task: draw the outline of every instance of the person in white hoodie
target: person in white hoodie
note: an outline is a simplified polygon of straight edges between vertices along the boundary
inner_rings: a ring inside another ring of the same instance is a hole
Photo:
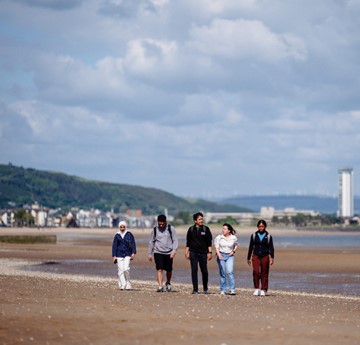
[[[118,263],[117,264],[118,270],[118,285],[121,290],[128,290],[133,289],[130,280],[130,261],[134,259],[136,252],[136,243],[133,234],[126,229],[127,225],[125,221],[119,221],[119,231],[115,235],[113,240],[112,249],[112,256],[114,264]]]

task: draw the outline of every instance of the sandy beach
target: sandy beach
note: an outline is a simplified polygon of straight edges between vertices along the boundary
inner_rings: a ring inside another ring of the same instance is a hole
[[[54,244],[26,244],[0,243],[0,289],[1,295],[0,344],[164,344],[213,344],[219,345],[268,343],[273,344],[360,344],[360,297],[349,294],[324,294],[270,289],[268,297],[252,297],[252,289],[238,286],[235,296],[220,296],[218,284],[212,284],[208,295],[191,295],[191,286],[187,283],[173,282],[174,292],[157,294],[155,279],[133,279],[133,291],[118,291],[115,270],[113,277],[84,274],[75,266],[82,260],[104,261],[108,259],[112,270],[109,245],[111,245],[114,229],[61,229],[51,230],[21,229],[1,229],[0,235],[13,234],[62,234],[62,240]],[[277,248],[276,259],[272,271],[305,275],[314,272],[345,272],[349,274],[359,275],[360,249],[355,247],[344,249],[339,248],[324,248],[314,251],[302,248]],[[134,234],[139,241],[138,250],[132,269],[147,272],[155,278],[155,268],[147,260],[147,230],[134,230]],[[73,260],[73,273],[69,274],[32,270],[26,269],[32,265],[51,264],[62,260]],[[184,248],[180,248],[175,259],[175,270],[187,271],[190,279],[189,263],[184,259]],[[250,269],[245,266],[246,249],[243,249],[236,258],[235,267],[244,271]],[[218,274],[214,259],[209,264],[210,275]],[[85,235],[80,238],[73,237],[74,233]],[[100,235],[96,238],[85,234]],[[251,271],[248,276],[251,280]]]

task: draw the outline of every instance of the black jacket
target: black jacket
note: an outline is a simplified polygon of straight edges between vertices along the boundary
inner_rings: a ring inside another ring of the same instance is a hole
[[[210,230],[208,226],[203,225],[198,228],[195,226],[191,226],[188,230],[186,238],[186,247],[189,247],[189,250],[196,253],[201,254],[207,254],[208,252],[208,248],[212,246],[212,235]]]
[[[259,231],[256,231],[255,233],[251,235],[250,240],[248,252],[247,261],[251,259],[252,254],[255,254],[256,256],[263,257],[269,255],[273,258],[274,258],[274,252],[273,239],[271,235],[266,231],[265,230],[265,235],[263,239],[261,241],[258,235]]]

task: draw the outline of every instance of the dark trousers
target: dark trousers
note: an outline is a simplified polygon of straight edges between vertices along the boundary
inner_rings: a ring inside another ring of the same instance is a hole
[[[267,291],[268,289],[268,280],[270,264],[269,260],[269,256],[267,255],[263,257],[260,257],[253,254],[252,257],[253,276],[254,288],[259,290],[260,286],[260,281],[261,283],[261,290]]]
[[[201,254],[190,251],[191,274],[192,279],[193,289],[194,291],[198,291],[198,266],[200,266],[200,271],[201,269],[203,287],[204,291],[208,291],[208,279],[207,258],[207,254]]]

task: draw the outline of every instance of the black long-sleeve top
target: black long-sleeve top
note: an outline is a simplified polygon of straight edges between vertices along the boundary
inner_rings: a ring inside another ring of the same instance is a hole
[[[205,254],[208,253],[209,247],[213,246],[212,245],[212,235],[210,230],[208,226],[203,225],[199,227],[193,226],[191,226],[188,230],[186,238],[186,247],[189,247],[189,250],[193,252],[201,254]]]
[[[273,258],[274,258],[274,254],[273,237],[266,231],[265,230],[265,235],[263,239],[261,241],[258,235],[259,231],[256,231],[255,233],[251,235],[250,240],[248,252],[247,261],[251,259],[252,254],[255,254],[256,256],[263,257],[269,255]]]

